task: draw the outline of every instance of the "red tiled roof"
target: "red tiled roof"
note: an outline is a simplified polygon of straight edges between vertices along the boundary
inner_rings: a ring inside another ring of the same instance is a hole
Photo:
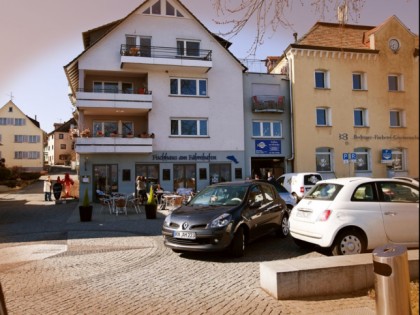
[[[296,44],[300,45],[322,47],[354,49],[369,49],[369,44],[364,42],[365,40],[365,34],[375,28],[374,26],[365,26],[344,24],[344,25],[333,23],[318,22],[310,29],[308,33],[303,36]]]

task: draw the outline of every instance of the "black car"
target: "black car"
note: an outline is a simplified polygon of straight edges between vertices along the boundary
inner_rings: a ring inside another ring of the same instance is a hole
[[[243,256],[246,244],[262,236],[275,231],[280,237],[285,237],[289,234],[288,217],[288,210],[286,204],[279,196],[274,186],[268,183],[251,180],[252,181],[228,182],[220,183],[209,186],[197,194],[191,201],[177,209],[167,216],[163,224],[162,231],[164,238],[164,244],[175,252],[194,251],[220,251],[227,250],[235,257]]]

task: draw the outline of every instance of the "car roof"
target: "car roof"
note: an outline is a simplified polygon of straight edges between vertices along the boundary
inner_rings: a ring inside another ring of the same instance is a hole
[[[385,181],[400,182],[407,183],[409,182],[400,179],[390,178],[381,178],[361,177],[343,177],[341,178],[328,179],[322,180],[317,182],[317,184],[327,183],[338,184],[343,185],[351,183],[364,183],[381,181]]]
[[[213,184],[211,185],[214,186],[249,186],[253,184],[261,182],[260,180],[253,180],[254,179],[250,180],[233,181],[227,182],[221,182]]]

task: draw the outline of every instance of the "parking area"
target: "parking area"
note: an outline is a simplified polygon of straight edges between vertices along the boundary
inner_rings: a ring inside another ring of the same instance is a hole
[[[271,235],[249,245],[245,257],[233,259],[226,255],[201,253],[176,254],[163,246],[160,228],[166,213],[160,212],[156,220],[147,220],[144,215],[112,216],[95,203],[92,222],[79,222],[77,203],[71,202],[63,204],[43,203],[42,186],[37,187],[38,183],[16,194],[6,193],[0,194],[0,278],[9,314],[204,314],[372,314],[376,302],[363,293],[346,296],[320,297],[302,300],[278,301],[261,289],[259,281],[259,266],[261,262],[294,258],[321,257],[322,253],[306,251],[297,247],[290,238],[282,239]]]

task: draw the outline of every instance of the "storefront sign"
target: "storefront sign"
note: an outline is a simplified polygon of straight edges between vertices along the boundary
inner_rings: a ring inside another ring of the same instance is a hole
[[[182,155],[170,155],[167,153],[164,153],[160,154],[156,154],[152,155],[152,159],[155,161],[213,161],[217,160],[217,156],[213,155],[210,153],[197,153]]]
[[[255,140],[255,153],[258,154],[280,154],[281,152],[281,141],[279,140]]]
[[[383,148],[382,153],[381,163],[392,163],[392,150],[388,149],[384,149]]]

